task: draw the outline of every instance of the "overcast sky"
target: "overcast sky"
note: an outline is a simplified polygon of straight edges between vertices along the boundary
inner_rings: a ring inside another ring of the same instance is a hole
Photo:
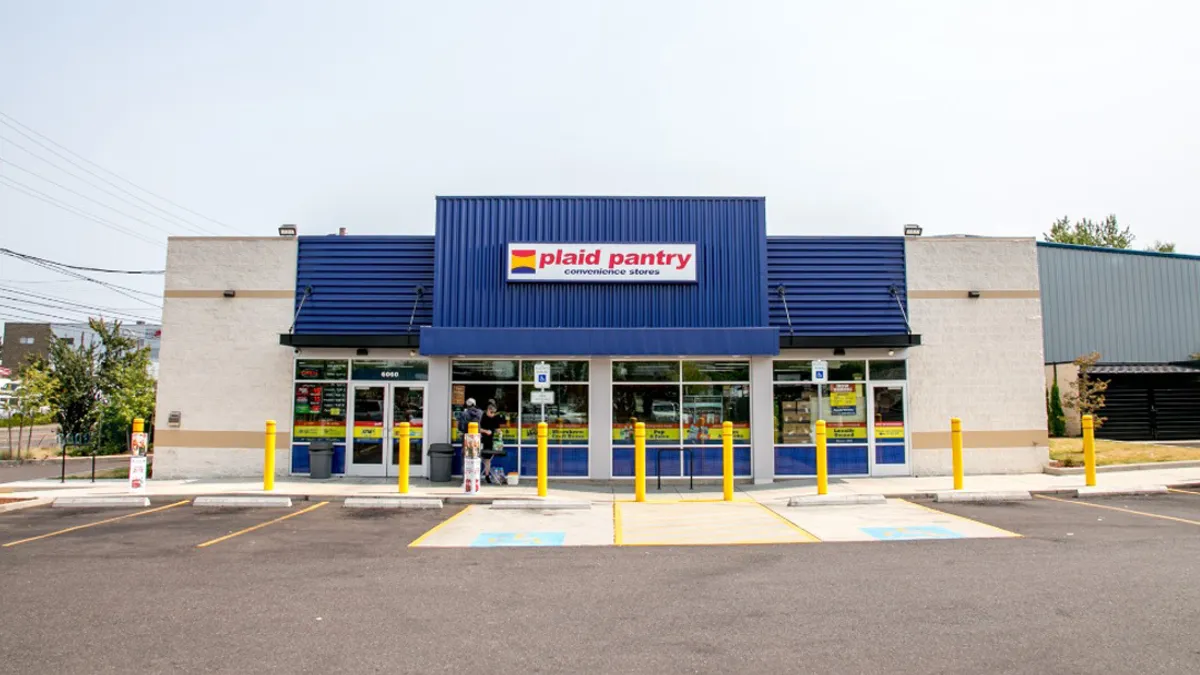
[[[765,195],[770,234],[901,234],[903,223],[921,223],[927,234],[1039,235],[1059,216],[1100,218],[1112,212],[1134,228],[1139,249],[1157,239],[1176,241],[1183,252],[1200,253],[1200,39],[1200,3],[1020,0],[699,2],[694,0],[336,2],[0,0],[0,112],[140,186],[243,233],[270,235],[281,222],[298,223],[302,233],[432,233],[437,194]],[[61,261],[103,267],[161,268],[166,250],[0,185],[0,246]],[[136,217],[176,234],[191,234],[185,226],[70,165],[0,123],[0,176],[161,244],[165,235]],[[0,257],[0,284],[128,311],[158,313],[125,296]],[[149,196],[59,149],[74,161],[189,222],[195,231],[236,232]],[[161,279],[113,279],[137,289],[161,292]],[[55,168],[62,167],[137,205],[120,201]],[[107,204],[118,212],[65,191],[64,186]]]

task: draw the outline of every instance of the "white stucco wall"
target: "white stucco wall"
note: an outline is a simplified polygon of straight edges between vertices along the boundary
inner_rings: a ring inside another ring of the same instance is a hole
[[[1043,346],[1036,248],[1034,239],[957,237],[906,238],[909,319],[914,333],[921,335],[922,345],[909,351],[909,421],[912,437],[912,466],[914,475],[939,475],[951,472],[949,421],[952,416],[964,420],[964,465],[967,473],[1015,473],[1040,471],[1048,461],[1044,390]],[[968,298],[968,291],[980,291],[980,298]]]
[[[155,427],[154,476],[160,478],[239,476],[261,476],[265,421],[272,418],[278,423],[276,473],[285,475],[290,465],[290,417],[292,350],[279,344],[279,334],[287,332],[292,320],[297,247],[294,238],[192,238],[169,238],[163,318],[163,331]],[[174,427],[167,422],[172,411],[181,413],[181,423]],[[235,298],[222,297],[224,290],[234,290]]]

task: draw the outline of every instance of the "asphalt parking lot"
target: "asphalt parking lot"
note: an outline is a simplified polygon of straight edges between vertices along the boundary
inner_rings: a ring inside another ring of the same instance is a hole
[[[1198,672],[1200,653],[1195,637],[1200,611],[1200,494],[1178,492],[1163,496],[1076,500],[1046,499],[997,506],[924,505],[1018,533],[1020,538],[744,546],[521,548],[412,548],[408,544],[459,511],[458,506],[438,511],[351,511],[336,503],[298,502],[289,509],[198,509],[187,504],[157,503],[149,510],[85,511],[39,508],[0,514],[0,544],[30,540],[0,549],[5,631],[0,631],[0,672],[520,672],[794,672],[987,673]]]

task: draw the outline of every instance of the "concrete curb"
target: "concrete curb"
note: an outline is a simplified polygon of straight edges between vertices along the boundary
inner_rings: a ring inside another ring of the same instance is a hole
[[[0,513],[11,512],[44,505],[51,503],[50,498],[33,498],[4,504],[0,504]]]
[[[492,510],[591,510],[591,502],[580,501],[546,500],[538,500],[509,500],[493,502],[491,506]]]
[[[281,507],[286,508],[292,506],[292,500],[285,496],[198,496],[193,500],[192,507]]]
[[[419,498],[383,498],[361,497],[349,497],[344,500],[343,508],[370,509],[440,509],[444,507],[441,499]]]
[[[788,500],[787,507],[793,507],[860,505],[879,505],[886,504],[886,498],[881,494],[836,494],[834,495],[809,495],[793,497]]]
[[[54,499],[52,506],[56,508],[129,508],[148,507],[151,503],[148,497],[140,496],[85,496],[81,497],[59,497]]]
[[[1164,485],[1152,485],[1128,488],[1087,487],[1077,488],[1075,493],[1076,498],[1089,497],[1126,496],[1144,495],[1167,494],[1169,489]]]
[[[1151,470],[1161,470],[1200,467],[1200,460],[1184,460],[1180,461],[1128,464],[1097,466],[1097,473]],[[1082,475],[1086,472],[1084,467],[1044,467],[1043,472],[1050,475]]]
[[[947,491],[934,494],[934,502],[975,503],[1000,503],[1031,500],[1032,496],[1029,491],[979,491],[973,492]]]

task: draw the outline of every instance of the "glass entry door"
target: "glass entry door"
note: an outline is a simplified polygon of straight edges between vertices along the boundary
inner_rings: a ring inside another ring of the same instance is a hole
[[[905,387],[903,383],[887,384],[872,383],[869,401],[870,406],[871,474],[876,476],[909,475],[909,440],[905,420]]]
[[[351,401],[352,436],[347,461],[347,474],[363,476],[396,476],[398,472],[398,461],[402,453],[398,447],[398,424],[407,421],[410,425],[410,445],[404,455],[410,463],[410,476],[415,477],[424,476],[424,446],[425,390],[423,386],[383,384],[354,385]]]
[[[392,431],[390,443],[391,448],[388,475],[393,476],[398,474],[399,461],[403,455],[410,464],[410,477],[420,477],[425,475],[424,467],[425,447],[424,430],[425,408],[425,388],[421,386],[395,384],[391,386],[391,425]],[[399,425],[404,422],[408,422],[410,426],[409,446],[406,450],[399,447]]]

